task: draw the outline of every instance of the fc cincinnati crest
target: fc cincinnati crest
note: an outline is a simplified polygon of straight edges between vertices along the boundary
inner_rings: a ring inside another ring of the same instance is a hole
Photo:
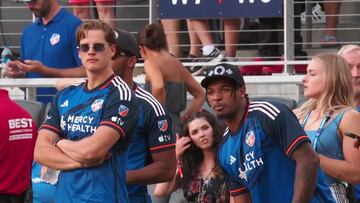
[[[158,127],[160,131],[165,132],[168,128],[168,124],[167,120],[160,120],[162,121],[158,121]]]
[[[246,134],[245,139],[246,144],[250,146],[251,147],[254,145],[255,141],[255,135],[253,131],[250,131]]]
[[[91,108],[93,112],[95,112],[102,108],[104,100],[102,99],[97,99],[91,104]]]
[[[53,34],[52,35],[50,39],[51,46],[52,45],[53,45],[57,44],[60,40],[60,34],[55,33]]]
[[[129,108],[124,105],[120,105],[119,110],[119,115],[123,117],[127,115],[129,111]]]

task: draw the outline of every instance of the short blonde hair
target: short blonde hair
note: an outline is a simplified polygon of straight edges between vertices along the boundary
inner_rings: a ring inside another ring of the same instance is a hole
[[[317,60],[321,62],[324,67],[325,75],[325,85],[319,100],[310,99],[301,106],[297,114],[299,119],[303,119],[306,114],[310,111],[314,109],[318,106],[320,107],[318,116],[323,116],[329,111],[333,111],[344,108],[353,107],[355,106],[353,94],[353,87],[351,81],[351,74],[349,65],[346,60],[342,57],[338,55],[334,54],[323,54],[321,55],[313,56],[313,60]]]

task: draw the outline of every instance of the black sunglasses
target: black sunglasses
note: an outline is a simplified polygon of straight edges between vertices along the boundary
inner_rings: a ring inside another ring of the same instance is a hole
[[[102,43],[95,43],[92,45],[92,49],[96,52],[101,52],[105,50],[106,45]],[[78,48],[80,51],[85,53],[89,51],[91,46],[89,46],[91,45],[86,43],[84,44],[80,44],[78,47]]]

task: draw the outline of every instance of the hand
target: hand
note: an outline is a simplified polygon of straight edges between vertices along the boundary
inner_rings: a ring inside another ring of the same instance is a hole
[[[44,74],[46,72],[47,68],[47,67],[43,65],[40,61],[34,60],[25,60],[24,63],[20,61],[16,60],[18,61],[14,61],[21,71],[28,72],[39,73]]]
[[[110,159],[111,155],[110,153],[107,153],[105,157],[92,162],[88,162],[84,163],[86,162],[81,163],[82,167],[85,168],[90,168],[95,167],[101,165],[106,161],[109,159]]]
[[[23,71],[21,71],[17,65],[17,61],[10,61],[7,65],[5,75],[7,76],[5,77],[14,78],[24,78],[26,73]]]
[[[187,149],[191,147],[191,142],[192,142],[190,138],[188,137],[182,137],[180,138],[179,134],[176,133],[176,149],[175,147],[176,154],[176,158],[177,160],[181,160],[182,156]]]

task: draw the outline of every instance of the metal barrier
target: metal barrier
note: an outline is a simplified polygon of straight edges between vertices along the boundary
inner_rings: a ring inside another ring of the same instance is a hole
[[[283,85],[288,85],[292,86],[295,92],[297,101],[302,98],[303,87],[302,83],[303,75],[286,75],[288,76],[280,75],[275,75],[270,77],[268,76],[243,76],[247,86],[265,85],[267,86],[272,85],[276,86]],[[0,80],[0,88],[13,88],[15,87],[23,89],[25,93],[25,98],[15,97],[18,99],[23,99],[35,101],[36,99],[36,87],[54,87],[55,82],[62,78],[47,78],[25,79],[18,79],[4,78]],[[141,74],[133,78],[135,82],[141,85],[145,83],[145,75]],[[199,83],[203,78],[203,76],[196,76],[195,78]],[[263,96],[265,95],[260,95],[253,93],[254,96]],[[269,91],[267,95],[273,95]]]
[[[232,30],[240,34],[239,43],[235,44],[238,48],[237,57],[237,61],[230,63],[241,66],[253,66],[264,65],[268,66],[277,65],[284,65],[284,69],[283,74],[294,74],[293,65],[300,64],[307,64],[309,58],[297,56],[294,52],[295,46],[301,46],[305,48],[310,57],[320,52],[329,51],[333,52],[337,49],[333,47],[324,49],[320,47],[320,38],[323,32],[330,29],[338,31],[338,41],[332,45],[339,46],[344,44],[360,42],[359,27],[360,22],[359,18],[360,0],[325,0],[321,2],[324,4],[341,2],[342,6],[339,14],[325,14],[323,7],[319,7],[319,1],[301,0],[286,0],[284,6],[283,28],[271,29],[254,29],[250,27],[251,23],[258,25],[257,19],[245,19],[245,28],[238,30]],[[144,25],[152,22],[159,21],[158,8],[159,4],[159,0],[121,0],[114,7],[117,16],[114,20],[120,28],[126,29],[135,35],[140,28]],[[19,45],[19,40],[23,27],[32,21],[31,15],[25,5],[16,3],[11,0],[0,2],[0,47],[7,46],[18,52]],[[259,56],[256,52],[257,48],[265,45],[272,45],[281,47],[282,56],[264,58],[264,61],[253,61]],[[255,40],[250,38],[265,33],[279,33],[284,40],[276,42],[260,43],[258,37]],[[214,25],[216,29],[209,31],[218,37],[217,45],[221,47],[225,45],[222,41],[222,23],[217,21],[218,25]],[[336,28],[326,28],[324,22],[324,18],[333,16],[338,17],[339,22]],[[304,39],[303,42],[295,42],[294,37],[294,32],[301,32]],[[198,62],[194,63],[188,62],[184,66],[205,65],[212,65],[212,63],[204,62]],[[185,28],[173,33],[181,34],[183,39],[187,39],[188,32]],[[58,2],[64,7],[71,10],[68,0],[59,0]],[[183,44],[173,44],[170,46],[178,46],[186,50],[190,47],[188,43]],[[294,8],[305,7],[304,13],[294,12]],[[294,21],[298,21],[302,18],[303,23],[299,27],[295,28]],[[89,6],[89,8],[95,8],[95,6]],[[141,66],[144,64],[139,64],[136,66]],[[317,21],[313,19],[321,19]]]

